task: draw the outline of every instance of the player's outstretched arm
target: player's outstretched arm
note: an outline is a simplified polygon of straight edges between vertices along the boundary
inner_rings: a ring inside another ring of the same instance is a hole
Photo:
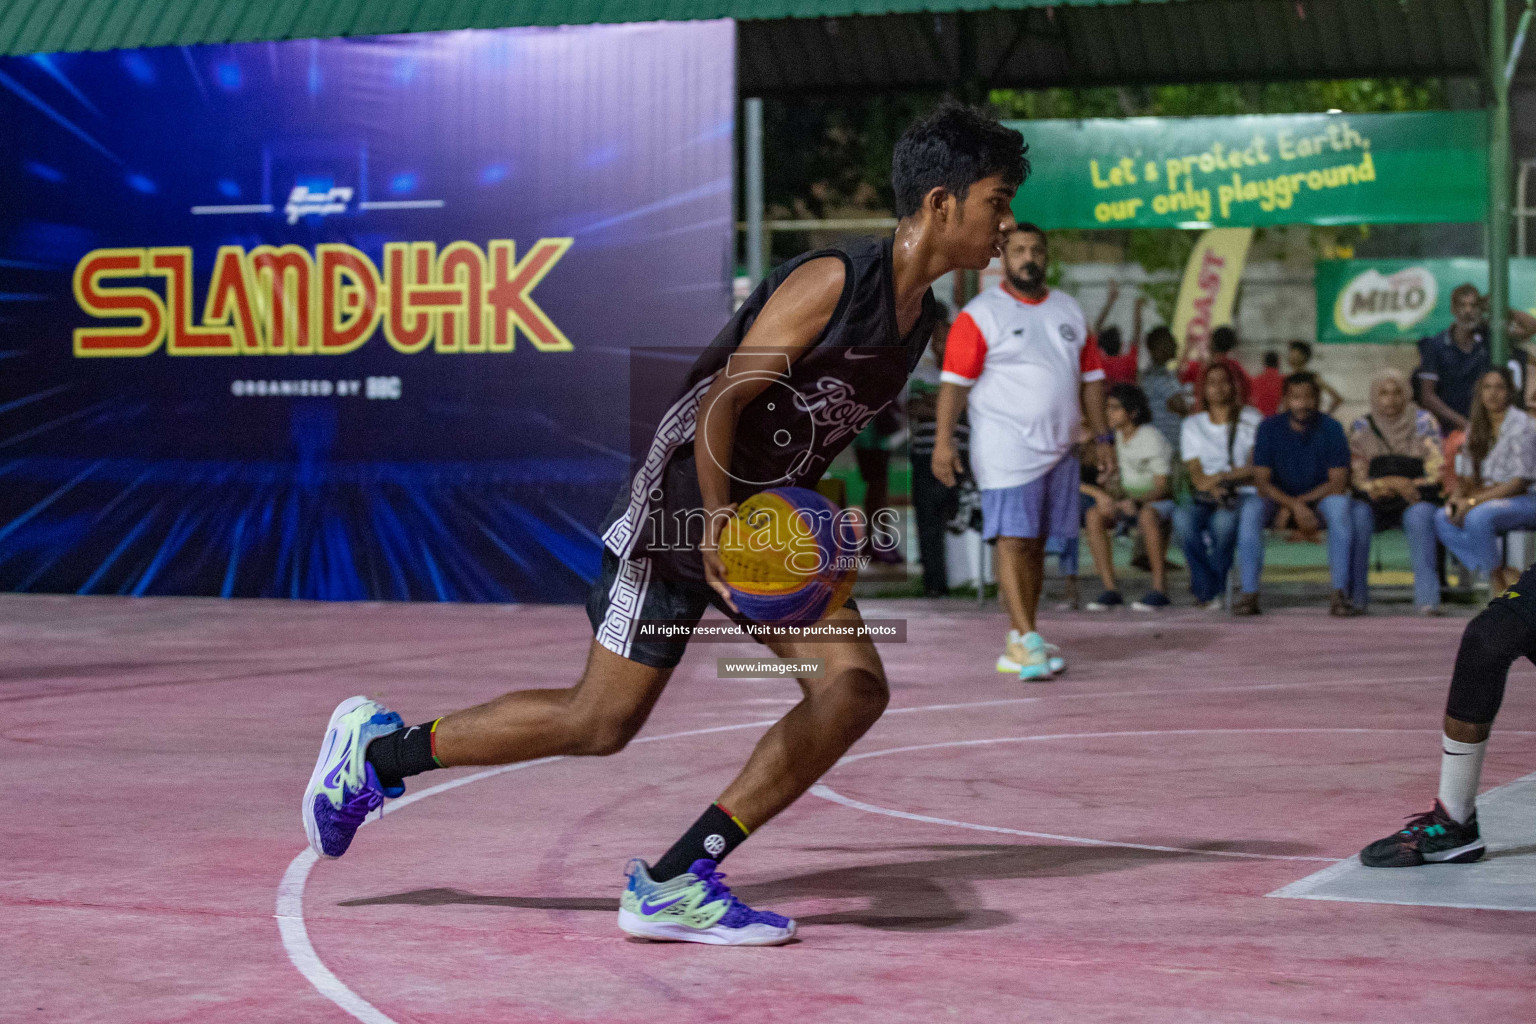
[[[730,360],[730,374],[720,373],[700,404],[698,443],[705,449],[695,460],[706,517],[706,531],[700,546],[707,581],[734,609],[717,550],[720,531],[734,509],[730,498],[729,473],[738,418],[743,408],[763,392],[788,363],[792,364],[821,337],[838,307],[845,285],[845,267],[841,258],[827,257],[802,264],[776,289]]]

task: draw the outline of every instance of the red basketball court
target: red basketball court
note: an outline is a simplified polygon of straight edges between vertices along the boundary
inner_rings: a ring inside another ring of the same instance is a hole
[[[756,649],[713,645],[691,651],[641,737],[620,756],[424,776],[336,862],[314,863],[298,820],[298,803],[330,707],[352,693],[376,694],[413,721],[517,687],[568,685],[580,672],[590,631],[578,607],[338,604],[0,596],[0,697],[8,716],[0,753],[10,795],[1,892],[8,1019],[91,1021],[702,1021],[746,1017],[803,1021],[1271,1022],[1536,1019],[1536,799],[1536,673],[1517,666],[1486,766],[1483,814],[1494,851],[1482,865],[1371,873],[1341,861],[1429,803],[1436,783],[1438,722],[1462,620],[1332,620],[1306,609],[1240,621],[1194,613],[1055,616],[1044,630],[1073,660],[1066,678],[1029,686],[991,671],[1003,628],[999,613],[958,603],[864,602],[866,615],[909,619],[909,642],[882,648],[893,686],[892,710],[814,792],[757,835],[725,865],[744,900],[798,918],[799,942],[764,950],[629,941],[614,925],[624,859],[657,856],[739,768],[758,733],[797,698],[793,682],[717,680],[715,658]]]

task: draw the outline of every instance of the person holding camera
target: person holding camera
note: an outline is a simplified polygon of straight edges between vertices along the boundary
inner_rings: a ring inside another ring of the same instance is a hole
[[[1376,532],[1401,526],[1406,535],[1414,579],[1414,601],[1422,615],[1439,615],[1440,589],[1436,561],[1435,513],[1440,502],[1440,477],[1443,461],[1441,436],[1435,416],[1410,401],[1410,385],[1405,374],[1389,367],[1375,374],[1370,384],[1370,413],[1354,421],[1349,436],[1352,481],[1359,496],[1371,505]]]
[[[1192,501],[1175,509],[1174,524],[1190,573],[1190,587],[1199,605],[1213,609],[1220,609],[1242,522],[1257,523],[1261,515],[1239,516],[1243,502],[1262,504],[1251,481],[1253,476],[1251,457],[1262,414],[1239,401],[1237,383],[1225,363],[1213,362],[1207,366],[1198,385],[1204,411],[1188,416],[1182,423],[1180,449],[1192,486]],[[1243,585],[1246,593],[1258,591],[1257,574]]]

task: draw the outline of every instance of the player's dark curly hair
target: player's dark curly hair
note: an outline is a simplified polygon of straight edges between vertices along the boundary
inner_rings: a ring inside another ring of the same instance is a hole
[[[982,111],[950,100],[907,128],[894,148],[892,173],[896,217],[903,218],[918,212],[924,198],[934,187],[942,187],[962,201],[972,184],[992,175],[1000,175],[1005,182],[1016,188],[1028,177],[1029,167],[1022,133],[1004,126]]]

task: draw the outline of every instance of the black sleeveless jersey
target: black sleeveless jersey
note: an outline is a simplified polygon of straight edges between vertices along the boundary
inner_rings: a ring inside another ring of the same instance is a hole
[[[697,549],[700,515],[694,514],[690,531],[688,512],[703,509],[696,468],[695,434],[708,410],[701,409],[701,400],[719,376],[770,381],[767,387],[740,411],[730,458],[730,500],[737,503],[762,490],[778,486],[814,487],[833,458],[886,406],[897,398],[925,349],[941,309],[929,289],[918,321],[904,338],[898,334],[892,263],[892,238],[853,240],[842,246],[809,252],[779,266],[761,283],[691,367],[678,398],[662,417],[645,459],[612,511],[603,537],[606,547],[621,557],[647,553],[688,579],[703,579]],[[792,363],[786,353],[782,370],[766,373],[754,352],[755,369],[733,366],[731,358],[776,289],[804,262],[823,257],[841,258],[847,275],[839,302],[822,335]]]

